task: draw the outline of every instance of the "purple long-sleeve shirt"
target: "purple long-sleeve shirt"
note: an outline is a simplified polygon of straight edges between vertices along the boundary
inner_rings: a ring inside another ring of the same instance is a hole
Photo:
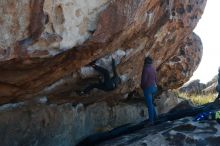
[[[149,87],[149,86],[154,85],[156,86],[156,71],[153,67],[152,64],[146,64],[148,65],[144,65],[142,73],[141,82],[141,88],[143,89]]]

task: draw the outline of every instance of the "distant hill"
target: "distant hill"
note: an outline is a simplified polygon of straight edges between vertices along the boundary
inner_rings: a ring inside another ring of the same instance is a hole
[[[214,93],[216,92],[215,88],[216,90],[218,76],[216,76],[218,75],[214,76],[212,80],[205,84],[204,83],[200,83],[200,80],[199,79],[195,80],[194,80],[184,85],[180,88],[179,89],[180,92],[182,93],[195,94]]]

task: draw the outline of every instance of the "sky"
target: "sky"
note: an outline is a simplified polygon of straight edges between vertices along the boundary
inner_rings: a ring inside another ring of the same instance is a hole
[[[194,30],[195,33],[200,36],[201,39],[203,44],[203,54],[202,59],[197,69],[190,80],[199,79],[201,83],[206,83],[211,80],[214,76],[218,74],[218,68],[220,65],[220,14],[220,0],[207,0],[207,4],[204,12],[202,16],[202,17]]]

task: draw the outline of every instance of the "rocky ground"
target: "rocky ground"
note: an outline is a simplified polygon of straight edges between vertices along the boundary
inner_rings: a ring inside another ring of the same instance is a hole
[[[218,146],[220,142],[220,128],[219,124],[215,121],[209,121],[195,122],[193,121],[193,117],[187,117],[182,119],[171,122],[166,122],[155,126],[145,127],[145,128],[133,133],[126,135],[121,136],[111,140],[100,143],[98,146],[194,146],[208,146],[206,145],[214,146]]]

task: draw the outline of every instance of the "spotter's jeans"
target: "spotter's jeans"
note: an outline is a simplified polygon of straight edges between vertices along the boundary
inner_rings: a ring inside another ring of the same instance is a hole
[[[145,100],[148,108],[148,113],[150,122],[153,123],[157,117],[157,116],[153,102],[153,97],[156,93],[157,91],[157,87],[155,85],[151,85],[153,86],[150,86],[146,88],[143,89],[144,93]]]

